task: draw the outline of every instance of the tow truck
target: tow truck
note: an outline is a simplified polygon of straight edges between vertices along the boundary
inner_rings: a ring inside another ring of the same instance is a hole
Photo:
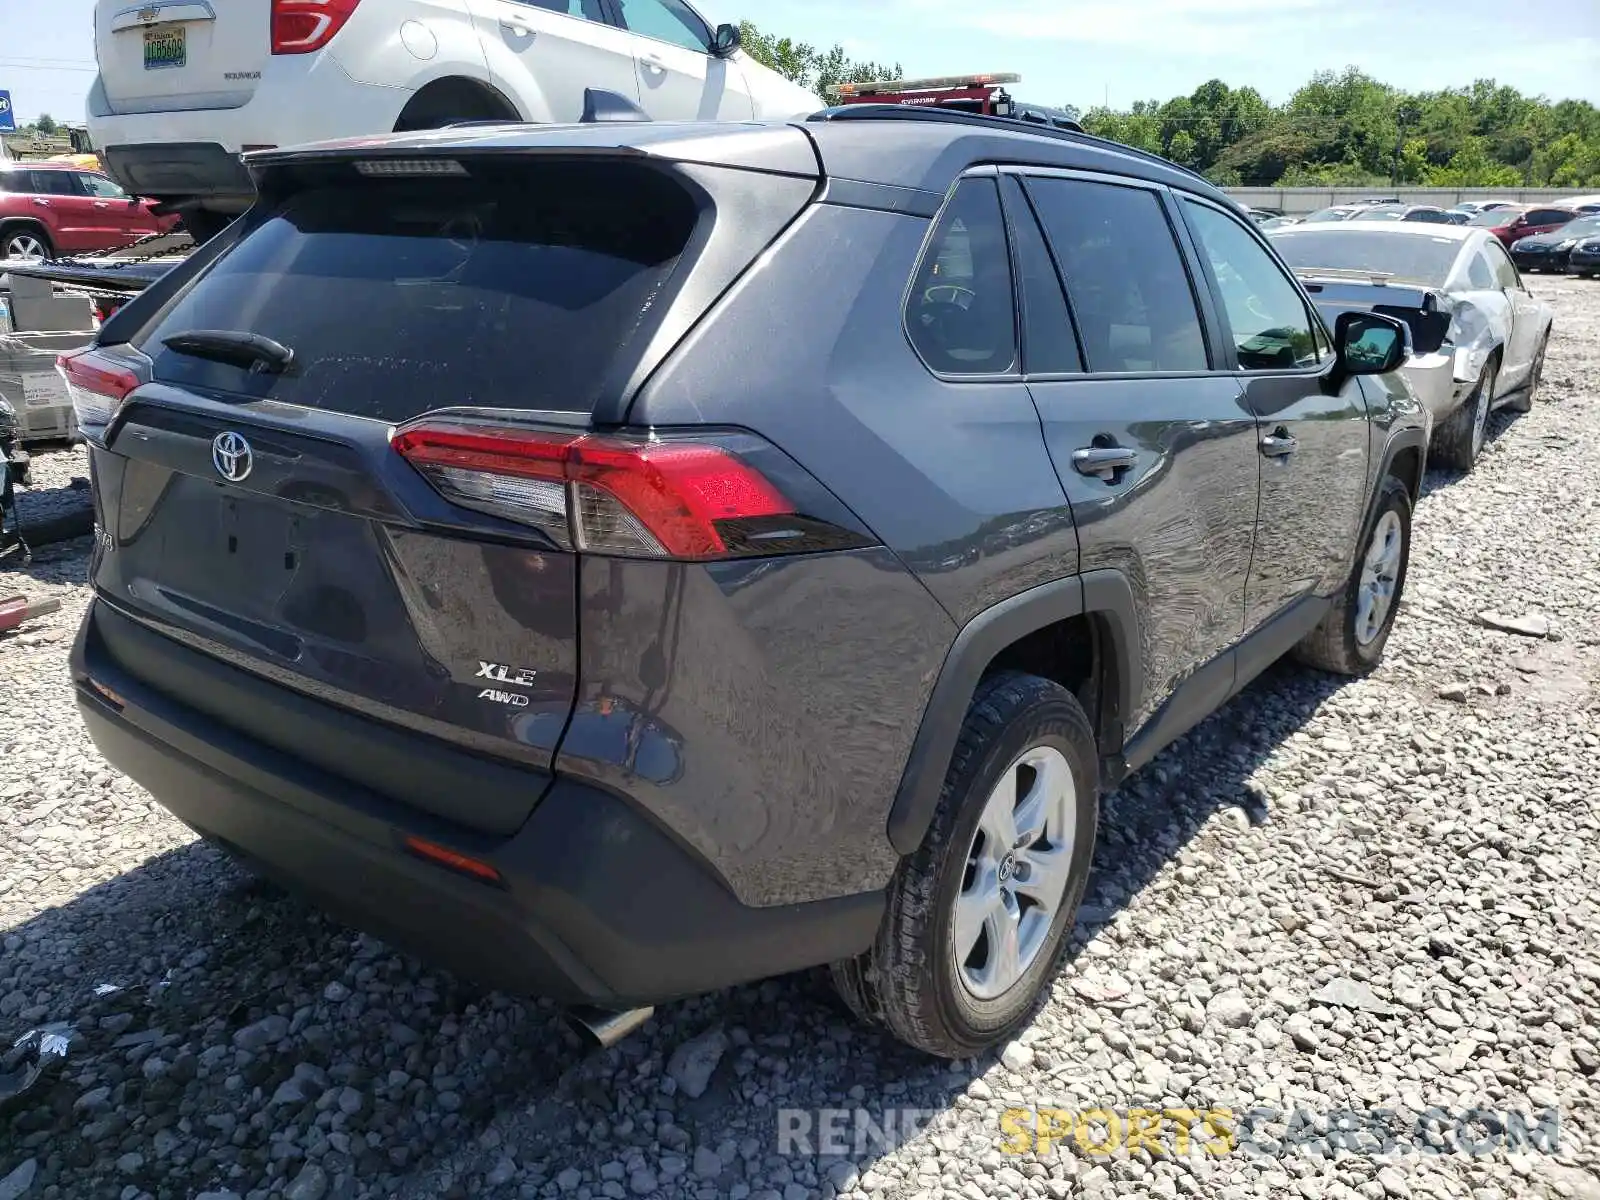
[[[1083,132],[1083,128],[1075,117],[1064,109],[1017,101],[1007,87],[1022,81],[1017,73],[985,73],[967,75],[841,83],[829,89],[838,105],[869,104],[947,108],[974,114],[1028,121],[1054,128]]]

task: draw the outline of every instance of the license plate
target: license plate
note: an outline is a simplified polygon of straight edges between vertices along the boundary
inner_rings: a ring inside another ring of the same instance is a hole
[[[180,25],[174,28],[146,30],[144,34],[144,68],[148,70],[181,68],[186,65],[186,29]]]

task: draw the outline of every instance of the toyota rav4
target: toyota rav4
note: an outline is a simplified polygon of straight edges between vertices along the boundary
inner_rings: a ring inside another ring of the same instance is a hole
[[[857,106],[790,123],[476,128],[358,140],[251,158],[258,205],[108,321],[94,346],[61,361],[91,453],[101,533],[91,566],[95,596],[71,656],[79,707],[100,750],[193,828],[364,928],[490,984],[614,1012],[825,963],[850,1007],[925,1052],[965,1057],[1024,1023],[1059,961],[1089,872],[1100,796],[1288,652],[1335,673],[1367,672],[1380,658],[1401,598],[1428,426],[1403,377],[1404,326],[1377,313],[1342,314],[1331,329],[1249,219],[1205,180],[1159,159],[1080,134],[965,114]]]

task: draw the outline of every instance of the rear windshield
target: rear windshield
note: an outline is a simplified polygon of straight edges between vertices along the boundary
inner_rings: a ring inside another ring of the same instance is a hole
[[[1312,231],[1298,228],[1274,232],[1271,242],[1286,262],[1297,271],[1328,269],[1370,272],[1431,286],[1442,286],[1461,248],[1461,241],[1409,232],[1347,228]]]
[[[1483,211],[1473,218],[1468,223],[1474,226],[1497,228],[1502,226],[1511,224],[1519,214],[1521,210],[1502,208]]]
[[[536,166],[469,162],[472,178],[364,180],[358,177],[296,193],[275,208],[139,338],[158,380],[398,422],[435,408],[457,405],[566,411],[591,411],[605,376],[640,330],[670,279],[697,219],[695,202],[681,186],[657,171],[633,164],[567,162]],[[165,349],[162,339],[197,329],[261,334],[291,349],[291,370],[278,375]]]

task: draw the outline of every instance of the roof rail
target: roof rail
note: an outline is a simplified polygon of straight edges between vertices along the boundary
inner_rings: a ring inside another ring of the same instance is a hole
[[[906,120],[962,124],[980,128],[991,128],[998,125],[1008,130],[1069,141],[1095,143],[1190,176],[1216,190],[1220,190],[1200,173],[1153,153],[1083,131],[1074,131],[1047,126],[1032,120],[981,115],[945,108],[907,107],[889,103],[830,107],[810,115],[806,120],[818,122],[848,120]]]

